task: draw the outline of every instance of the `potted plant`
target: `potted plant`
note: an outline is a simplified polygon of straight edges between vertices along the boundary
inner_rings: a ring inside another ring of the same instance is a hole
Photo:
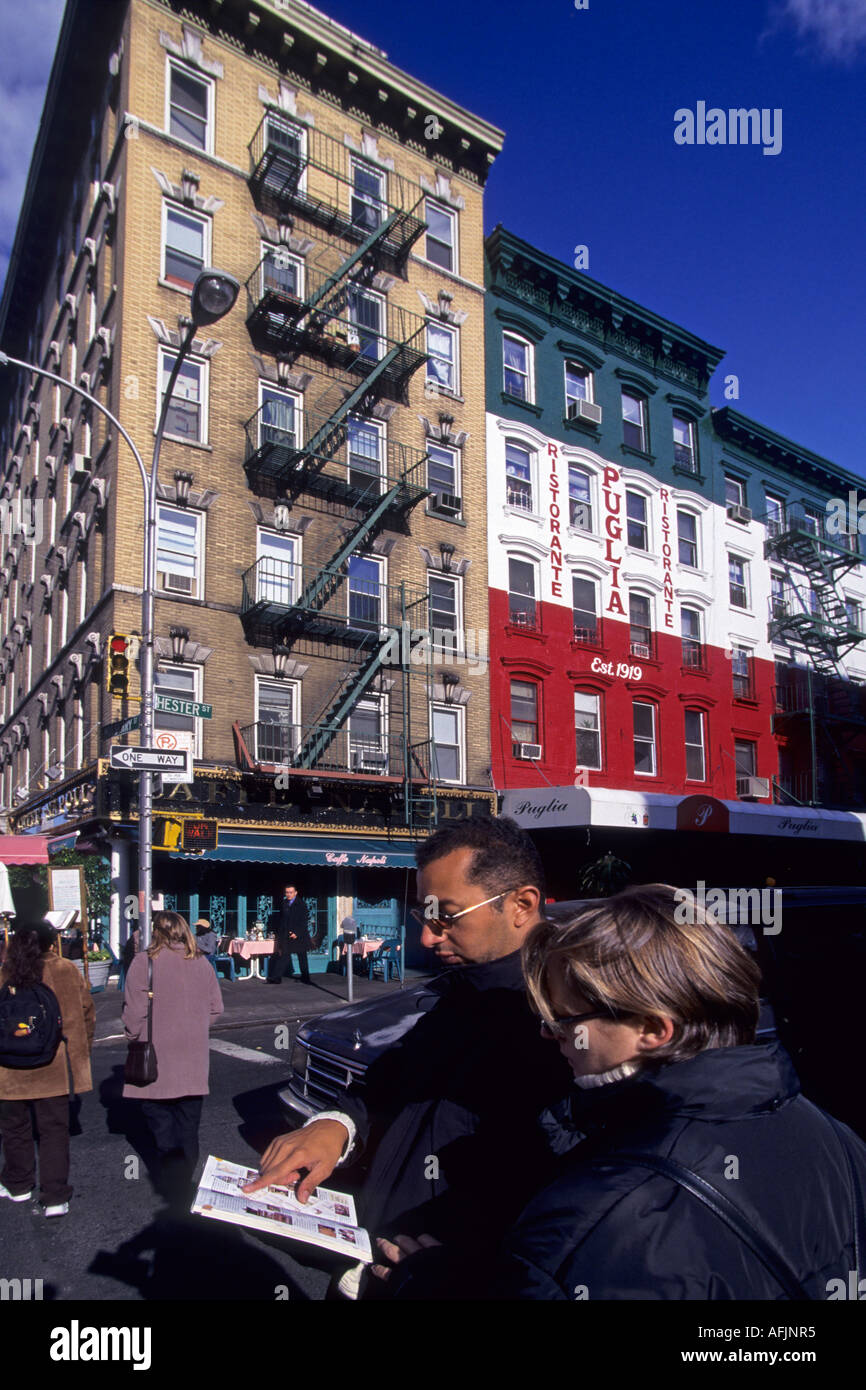
[[[87,961],[91,992],[104,989],[107,983],[112,957],[110,951],[103,947],[90,945],[87,952]],[[83,974],[83,962],[79,960],[74,960],[75,967]]]

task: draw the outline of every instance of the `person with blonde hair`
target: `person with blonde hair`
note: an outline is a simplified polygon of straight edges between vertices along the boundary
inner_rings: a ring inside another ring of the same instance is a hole
[[[209,1028],[224,1009],[218,981],[206,956],[197,948],[188,923],[180,914],[164,910],[153,915],[151,947],[135,955],[127,973],[124,992],[123,1021],[128,1041],[147,1040],[149,996],[152,992],[151,1034],[157,1061],[157,1079],[146,1086],[123,1085],[123,1097],[140,1101],[160,1162],[160,1182],[165,1196],[184,1198],[198,1159],[198,1135],[204,1097],[209,1091]]]
[[[582,905],[566,924],[538,923],[523,944],[523,968],[530,1000],[541,1021],[542,1034],[557,1046],[573,1071],[574,1091],[544,1117],[552,1151],[559,1156],[550,1183],[531,1200],[506,1238],[495,1267],[474,1268],[470,1252],[436,1248],[427,1236],[378,1243],[387,1261],[375,1269],[395,1297],[554,1300],[815,1300],[837,1297],[864,1241],[863,1191],[866,1186],[866,1144],[803,1097],[792,1063],[780,1044],[755,1045],[761,972],[730,930],[692,900],[682,912],[683,892],[656,883]]]

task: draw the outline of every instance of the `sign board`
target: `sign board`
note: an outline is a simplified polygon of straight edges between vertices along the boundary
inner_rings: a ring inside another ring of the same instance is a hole
[[[146,748],[112,745],[110,749],[110,766],[114,769],[138,771],[149,770],[164,772],[187,772],[189,759],[186,750],[164,750],[157,748]]]
[[[188,755],[188,761],[186,770],[164,772],[162,778],[164,784],[184,782],[192,783],[194,774],[194,749],[196,738],[195,732],[189,731],[166,730],[158,730],[155,736],[155,744],[162,751],[186,751]]]
[[[86,917],[86,894],[83,868],[79,866],[49,866],[47,871],[48,875],[49,905],[51,912],[75,910],[79,915],[79,921],[83,923]]]
[[[218,841],[218,821],[188,818],[183,820],[183,851],[216,849]]]
[[[123,734],[140,728],[141,719],[141,715],[134,715],[124,720],[116,721],[103,726],[103,732],[106,737],[111,738],[123,735]]]
[[[205,718],[212,719],[213,706],[178,697],[173,697],[157,692],[155,699],[155,710],[159,712],[190,717]]]

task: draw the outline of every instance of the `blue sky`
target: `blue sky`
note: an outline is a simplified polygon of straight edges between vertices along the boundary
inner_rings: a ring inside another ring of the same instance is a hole
[[[506,131],[506,145],[490,176],[486,204],[486,229],[498,223],[571,264],[576,244],[588,246],[590,275],[727,350],[710,399],[722,406],[723,373],[737,373],[741,388],[736,408],[856,473],[866,474],[862,435],[866,301],[863,246],[866,203],[866,0],[594,0],[578,11],[573,0],[503,0],[438,0],[434,7],[387,0],[359,9],[356,0],[328,0],[319,7],[387,52],[392,61]],[[62,0],[34,0],[16,7],[3,0],[3,44],[0,54],[0,270],[5,270],[60,18]],[[679,145],[674,141],[675,110],[696,110],[699,100],[709,107],[782,110],[781,153],[765,156],[760,145]]]

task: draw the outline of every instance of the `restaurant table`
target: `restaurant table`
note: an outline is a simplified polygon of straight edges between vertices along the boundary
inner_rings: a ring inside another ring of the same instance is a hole
[[[261,968],[260,957],[273,954],[275,947],[275,940],[250,940],[243,938],[233,938],[229,944],[228,950],[231,955],[239,956],[243,961],[249,961],[250,967],[248,975],[240,978],[248,979],[255,978],[264,978]]]
[[[363,960],[370,954],[374,953],[384,942],[387,938],[371,937],[362,937],[355,940],[353,944],[352,949],[354,955],[360,955]],[[347,947],[344,943],[341,948],[341,955],[345,955]]]

